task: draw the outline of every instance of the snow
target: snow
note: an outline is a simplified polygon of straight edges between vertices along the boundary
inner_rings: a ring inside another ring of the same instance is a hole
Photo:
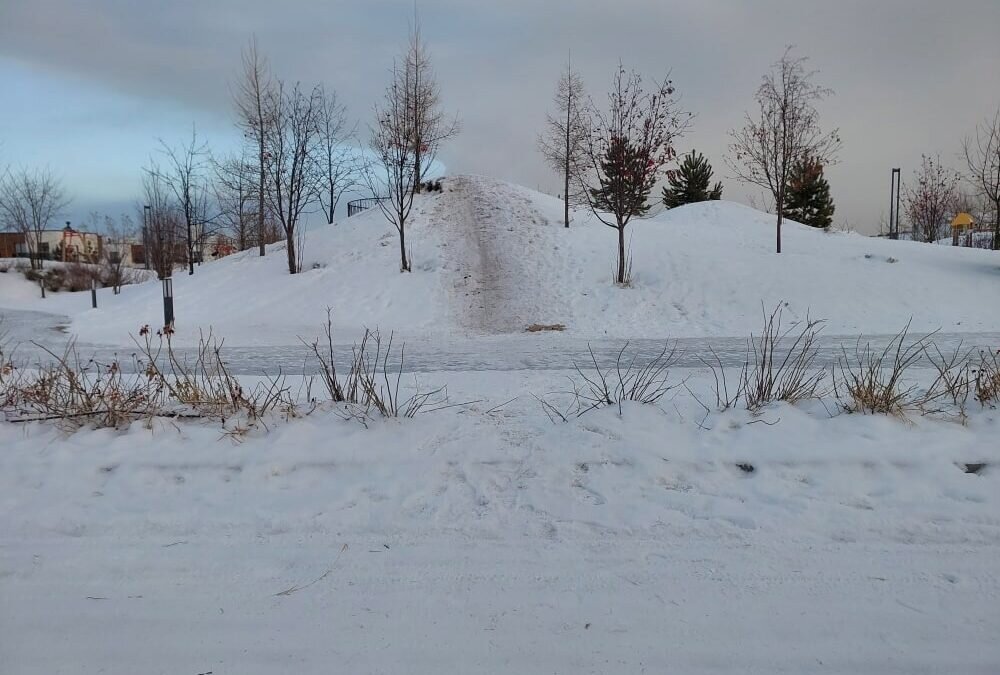
[[[10,673],[399,672],[541,673],[564,672],[805,673],[992,672],[1000,662],[997,558],[1000,546],[1000,451],[993,440],[1000,429],[1000,413],[975,410],[966,426],[919,417],[912,420],[826,413],[822,406],[774,406],[757,418],[735,411],[708,415],[686,394],[660,406],[599,410],[565,424],[551,424],[530,394],[565,388],[559,373],[424,374],[424,386],[448,385],[453,399],[480,402],[404,420],[376,421],[369,430],[321,410],[234,441],[213,424],[165,423],[61,435],[50,427],[0,425],[0,598],[0,672]],[[957,463],[990,462],[980,475],[965,474]],[[702,395],[708,383],[697,377],[689,384]]]
[[[337,415],[327,404],[235,435],[217,422],[157,419],[117,430],[59,431],[51,425],[0,423],[0,673],[498,673],[994,673],[1000,668],[1000,445],[1000,411],[972,402],[966,422],[842,414],[833,399],[767,407],[760,413],[710,411],[712,378],[700,365],[710,344],[728,367],[742,363],[745,334],[760,328],[761,310],[785,301],[785,318],[825,317],[827,335],[894,334],[912,317],[914,331],[942,329],[939,346],[997,346],[1000,314],[982,301],[1000,292],[1000,261],[994,252],[820,232],[788,223],[781,256],[774,254],[772,217],[727,201],[687,206],[629,226],[636,280],[630,289],[610,283],[616,233],[580,210],[565,230],[559,200],[483,176],[446,178],[442,194],[421,195],[409,231],[415,272],[399,274],[397,236],[377,210],[307,232],[304,273],[288,276],[281,244],[215,261],[174,279],[180,345],[190,345],[202,330],[214,329],[240,374],[302,364],[298,336],[315,337],[330,306],[341,351],[366,325],[396,332],[408,344],[405,389],[446,387],[454,406],[405,420],[373,419],[367,427]],[[58,293],[41,300],[34,284],[11,272],[0,275],[0,326],[18,342],[62,343],[69,335],[116,352],[142,324],[158,325],[162,304],[158,282],[99,292],[99,309],[91,310],[89,294]],[[675,336],[686,353],[671,377],[688,381],[656,406],[624,405],[553,424],[535,397],[565,402],[570,367],[595,344],[595,358],[607,365],[627,338],[645,354]],[[823,342],[817,366],[829,368],[851,336]],[[566,324],[565,333],[524,333],[531,323]]]
[[[339,335],[353,337],[361,326],[377,326],[413,337],[466,339],[487,335],[520,335],[530,323],[563,324],[570,339],[741,336],[760,326],[761,308],[787,302],[787,317],[825,317],[829,334],[893,334],[912,318],[914,329],[971,332],[1000,330],[1000,312],[984,311],[981,299],[1000,293],[1000,261],[992,251],[933,246],[815,230],[789,222],[784,228],[783,254],[774,254],[774,217],[728,201],[688,205],[630,225],[627,231],[634,260],[634,287],[621,289],[611,284],[617,234],[580,209],[569,229],[562,228],[560,200],[520,187],[480,176],[458,176],[444,180],[444,193],[421,195],[406,237],[414,258],[414,273],[399,274],[397,234],[377,210],[306,233],[305,272],[288,276],[282,243],[274,245],[263,260],[251,251],[200,266],[193,278],[179,272],[173,281],[179,342],[191,343],[209,326],[231,345],[289,345],[316,334],[330,306]],[[89,294],[59,294],[43,301],[22,289],[11,291],[0,279],[0,306],[68,315],[72,332],[85,342],[121,345],[142,325],[162,323],[161,288],[156,282],[125,288],[119,297],[101,290],[98,310],[90,309]]]

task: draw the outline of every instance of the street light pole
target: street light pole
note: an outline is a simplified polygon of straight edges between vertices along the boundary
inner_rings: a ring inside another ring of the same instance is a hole
[[[164,328],[172,331],[174,324],[173,286],[172,285],[172,277],[168,277],[162,280],[164,315]]]
[[[148,230],[151,217],[151,205],[145,205],[143,211],[143,252],[144,266],[146,270],[150,270],[150,263],[149,259],[150,255],[149,246],[149,234]]]

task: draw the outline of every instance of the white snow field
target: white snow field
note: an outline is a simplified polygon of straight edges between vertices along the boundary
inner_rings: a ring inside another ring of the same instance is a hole
[[[313,227],[305,237],[305,272],[290,277],[280,243],[263,259],[254,250],[200,266],[192,278],[180,272],[173,278],[179,344],[195,342],[200,331],[211,327],[231,345],[287,345],[314,334],[331,306],[338,335],[355,336],[361,326],[378,326],[412,339],[420,335],[457,338],[496,334],[521,334],[529,324],[565,324],[567,336],[647,338],[744,335],[760,326],[761,309],[785,300],[789,318],[819,317],[827,320],[827,334],[894,334],[912,317],[913,329],[969,332],[1000,331],[1000,310],[989,301],[1000,293],[1000,262],[992,251],[945,247],[818,231],[789,222],[784,229],[784,252],[774,255],[774,217],[732,202],[711,202],[683,207],[631,225],[627,231],[634,260],[634,288],[621,289],[610,283],[616,252],[616,233],[580,209],[568,230],[561,225],[562,202],[541,193],[485,177],[461,176],[445,179],[443,193],[420,196],[407,236],[415,262],[413,274],[399,274],[398,236],[376,208],[332,226]],[[162,325],[162,293],[156,281],[124,289],[120,297],[102,289],[97,310],[91,309],[89,293],[52,295],[41,301],[35,288],[13,274],[0,274],[0,306],[69,315],[72,331],[82,342],[123,345],[141,324]]]
[[[737,412],[708,415],[688,396],[661,405],[603,409],[567,423],[550,424],[531,396],[559,386],[550,373],[426,374],[426,386],[448,383],[455,401],[482,398],[480,403],[400,421],[375,421],[368,430],[322,410],[233,442],[216,425],[161,422],[119,431],[81,431],[66,437],[49,427],[0,424],[0,672],[13,674],[98,673],[633,673],[996,673],[1000,660],[1000,483],[997,411],[975,412],[966,426],[918,417],[910,421],[848,414],[830,418],[821,406],[773,406],[760,418]],[[961,464],[990,463],[979,475],[964,473]]]
[[[990,252],[785,228],[785,254],[774,255],[772,217],[726,201],[685,207],[631,226],[635,284],[623,289],[610,284],[616,233],[579,212],[569,231],[560,226],[558,200],[492,179],[470,176],[445,179],[445,193],[422,196],[410,233],[416,271],[400,275],[395,235],[376,211],[308,232],[305,273],[289,277],[279,244],[262,260],[251,252],[201,266],[193,278],[177,274],[178,344],[190,344],[209,326],[246,362],[240,373],[266,371],[299,337],[315,337],[330,305],[342,345],[368,325],[425,347],[403,390],[446,388],[451,406],[404,419],[349,420],[329,404],[269,417],[245,434],[232,434],[235,422],[156,418],[121,429],[63,431],[50,424],[0,420],[0,675],[360,673],[674,674],[1000,674],[1000,410],[970,400],[965,420],[912,413],[904,418],[844,413],[833,397],[748,411],[714,411],[713,377],[700,365],[697,339],[680,341],[691,353],[670,375],[677,387],[656,405],[609,407],[554,422],[537,400],[566,401],[572,362],[594,340],[603,363],[625,339],[700,338],[728,345],[727,366],[740,363],[743,336],[760,327],[761,309],[786,301],[785,318],[825,317],[829,334],[894,334],[912,317],[915,331],[943,330],[950,350],[966,334],[989,346],[1000,337],[1000,257]],[[36,297],[36,288],[11,272],[0,274],[0,316],[16,338],[56,345],[75,333],[85,345],[127,346],[140,325],[161,323],[160,287],[156,282],[100,294],[100,310],[89,310],[89,293]],[[566,333],[524,333],[531,323],[565,323]],[[477,359],[475,351],[505,351],[505,357]],[[539,344],[556,346],[542,358],[533,351]],[[832,348],[816,363],[829,370]],[[926,369],[907,374],[926,382]]]

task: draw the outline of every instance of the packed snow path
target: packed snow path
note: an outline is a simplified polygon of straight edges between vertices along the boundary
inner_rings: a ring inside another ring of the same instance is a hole
[[[621,350],[627,346],[626,355],[637,355],[636,365],[644,365],[661,353],[665,347],[676,348],[676,366],[682,368],[703,368],[709,363],[738,368],[746,361],[747,341],[742,337],[683,338],[668,341],[648,339],[629,340],[608,338],[591,340],[556,334],[529,334],[485,337],[473,339],[433,339],[422,337],[395,341],[396,346],[405,341],[404,372],[556,370],[591,369],[595,359],[602,369],[614,366]],[[19,362],[50,362],[53,357],[33,342],[61,355],[69,341],[68,318],[44,313],[0,309],[0,316],[8,343],[18,346],[15,353]],[[233,373],[239,375],[317,373],[317,364],[304,344],[266,346],[239,346],[226,341],[223,352]],[[1000,342],[1000,333],[936,333],[933,342],[943,353],[959,349],[995,349]],[[132,367],[131,356],[136,350],[134,343],[115,346],[76,343],[80,357],[104,363],[118,360],[126,372]],[[830,336],[820,338],[815,366],[825,368],[836,365],[846,352],[850,357],[858,344],[859,336]],[[893,335],[863,336],[861,346],[869,345],[880,350],[893,339]],[[350,362],[352,344],[345,341],[334,346],[340,363]],[[178,347],[174,351],[182,358],[196,356],[196,348]],[[398,351],[389,360],[390,367],[398,367]],[[912,332],[910,341],[923,337],[922,333]]]
[[[534,253],[541,227],[549,225],[549,220],[534,207],[531,201],[512,186],[477,176],[459,176],[446,181],[446,193],[436,201],[430,214],[431,222],[440,226],[446,268],[451,276],[450,303],[459,324],[473,334],[519,333],[542,316],[538,294],[552,294],[555,288],[543,289],[534,285],[539,272],[530,268],[538,263]]]

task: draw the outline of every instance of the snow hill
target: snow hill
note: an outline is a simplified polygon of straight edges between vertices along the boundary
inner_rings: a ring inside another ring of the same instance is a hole
[[[361,326],[375,326],[413,336],[469,337],[481,335],[522,334],[529,324],[565,324],[566,334],[582,337],[650,337],[743,336],[760,325],[761,307],[787,301],[790,316],[826,318],[828,334],[893,333],[912,317],[914,328],[962,332],[1000,330],[1000,313],[984,305],[984,299],[1000,296],[1000,257],[989,251],[937,246],[818,231],[790,222],[784,229],[784,254],[775,255],[773,216],[727,201],[688,205],[630,225],[627,232],[634,261],[634,287],[621,289],[611,283],[616,251],[616,233],[579,209],[569,230],[561,226],[562,203],[556,198],[484,176],[457,176],[444,180],[444,192],[420,196],[407,233],[415,268],[412,274],[399,274],[396,232],[375,209],[334,225],[309,229],[305,241],[305,271],[289,276],[281,243],[273,245],[264,259],[250,251],[201,266],[193,277],[178,272],[174,284],[179,339],[187,341],[209,326],[233,345],[294,344],[298,335],[315,336],[329,306],[339,334],[355,335]],[[89,294],[62,294],[42,301],[10,275],[0,276],[0,306],[49,311],[71,316],[71,330],[88,343],[124,344],[141,324],[158,325],[162,320],[161,290],[157,281],[127,288],[118,297],[101,290],[100,309],[90,310]]]

